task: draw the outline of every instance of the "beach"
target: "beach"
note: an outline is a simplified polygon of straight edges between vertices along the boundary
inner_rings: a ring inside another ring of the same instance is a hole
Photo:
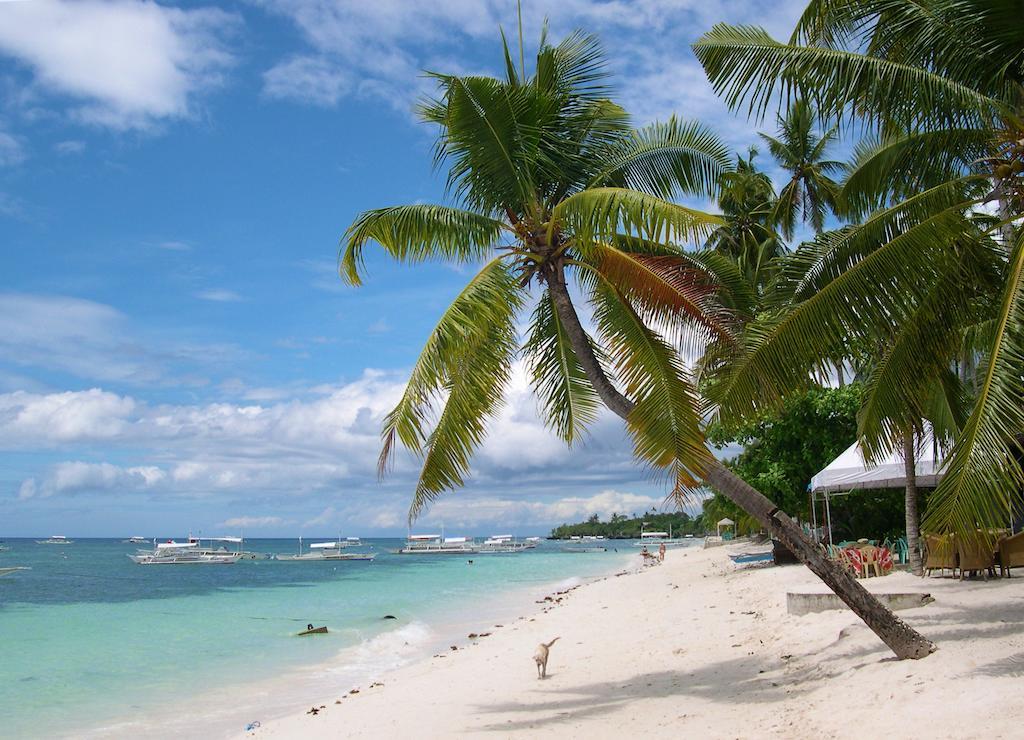
[[[804,566],[766,567],[733,565],[724,548],[670,550],[663,565],[625,572],[537,600],[532,609],[502,623],[481,622],[474,631],[481,636],[453,635],[448,649],[362,684],[313,695],[290,716],[262,721],[258,728],[235,737],[284,738],[350,737],[621,737],[625,734],[652,737],[686,736],[708,738],[811,737],[1009,738],[1021,735],[1015,709],[1024,663],[1024,578],[960,581],[948,577],[919,579],[902,572],[864,582],[872,591],[930,593],[934,602],[898,613],[938,645],[937,652],[921,661],[899,661],[849,610],[834,610],[794,617],[786,612],[788,591],[826,591]],[[539,680],[532,657],[538,644],[554,639],[546,680]]]

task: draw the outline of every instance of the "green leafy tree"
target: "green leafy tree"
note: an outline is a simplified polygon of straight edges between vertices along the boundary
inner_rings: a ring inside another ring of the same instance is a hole
[[[817,388],[787,397],[778,410],[763,413],[756,418],[736,424],[713,423],[706,429],[709,441],[720,448],[730,444],[741,444],[744,450],[727,464],[734,472],[787,510],[804,519],[811,518],[807,487],[812,477],[856,440],[857,413],[861,405],[861,388],[859,384],[852,384],[839,389]]]
[[[436,75],[440,96],[421,107],[422,118],[438,127],[437,162],[448,167],[448,185],[457,206],[394,206],[362,213],[346,232],[341,258],[341,275],[354,285],[361,281],[362,251],[372,241],[400,261],[414,263],[430,259],[484,265],[441,318],[415,366],[397,407],[386,417],[380,468],[385,469],[397,442],[423,457],[410,515],[414,516],[441,493],[462,486],[471,455],[486,433],[487,421],[500,407],[518,345],[515,319],[531,300],[535,301],[524,347],[543,419],[569,444],[579,441],[602,402],[625,421],[638,459],[667,474],[677,499],[704,479],[738,503],[791,548],[873,628],[900,657],[923,657],[933,648],[828,559],[777,506],[717,462],[706,448],[702,427],[704,407],[685,369],[679,348],[692,348],[713,337],[728,343],[733,319],[717,299],[725,283],[676,245],[706,236],[722,219],[672,203],[668,198],[684,193],[711,196],[719,176],[730,166],[726,149],[707,128],[674,120],[634,131],[622,109],[608,100],[601,52],[594,38],[576,33],[554,46],[542,39],[532,76],[516,66],[505,46],[506,78]],[[595,336],[583,329],[569,285],[572,281],[592,312]]]

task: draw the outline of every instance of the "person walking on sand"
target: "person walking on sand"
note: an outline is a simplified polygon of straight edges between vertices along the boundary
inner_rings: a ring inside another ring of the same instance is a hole
[[[665,558],[666,550],[666,546],[664,542],[659,544],[658,556],[659,562],[663,562]]]

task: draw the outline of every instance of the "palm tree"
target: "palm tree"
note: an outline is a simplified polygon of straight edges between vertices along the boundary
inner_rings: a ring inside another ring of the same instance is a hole
[[[837,208],[838,183],[830,176],[843,172],[845,167],[842,162],[825,159],[828,148],[837,139],[838,127],[834,125],[820,135],[815,131],[816,112],[806,100],[796,99],[784,115],[778,115],[778,136],[773,137],[763,133],[759,134],[766,143],[773,158],[790,176],[789,182],[780,191],[773,215],[786,239],[792,239],[798,217],[804,222],[810,224],[816,233],[821,233],[828,211],[835,213]]]
[[[746,159],[738,156],[735,169],[723,173],[720,178],[720,191],[718,202],[725,223],[714,230],[708,239],[707,247],[726,255],[734,261],[749,284],[759,293],[764,291],[771,279],[774,260],[783,254],[785,247],[774,228],[777,199],[771,180],[766,173],[759,171],[754,163],[758,151],[752,147]]]
[[[532,77],[516,67],[505,45],[505,78],[435,75],[441,94],[420,108],[423,119],[439,127],[436,161],[448,165],[448,186],[459,206],[412,205],[365,211],[345,232],[340,273],[351,284],[360,284],[363,247],[374,241],[399,261],[445,260],[484,265],[441,318],[415,366],[401,400],[385,421],[380,468],[383,472],[398,441],[422,457],[423,464],[410,511],[411,519],[441,493],[462,486],[471,455],[485,434],[487,420],[498,408],[519,347],[515,317],[536,297],[524,349],[545,422],[568,444],[578,441],[602,403],[626,422],[638,459],[667,473],[677,499],[703,480],[722,491],[801,557],[901,657],[922,657],[935,648],[886,609],[847,573],[829,562],[792,519],[712,457],[701,433],[704,407],[685,370],[681,352],[710,340],[735,342],[734,319],[716,299],[727,283],[675,244],[706,237],[722,219],[670,202],[679,193],[713,196],[715,183],[730,164],[726,148],[703,126],[674,120],[633,131],[623,110],[608,100],[601,52],[595,38],[576,33],[554,46],[542,38]],[[590,306],[596,331],[592,337],[578,318],[570,282]],[[539,296],[529,290],[536,280]]]
[[[819,358],[853,336],[868,344],[902,335],[905,347],[888,367],[889,419],[877,441],[895,446],[917,420],[926,385],[948,368],[959,339],[977,318],[968,300],[946,300],[940,289],[963,267],[980,274],[995,264],[1001,279],[981,301],[992,308],[983,332],[987,339],[974,407],[949,456],[944,477],[932,497],[924,524],[931,530],[987,539],[987,528],[1004,526],[1009,512],[1020,502],[1024,481],[1018,438],[1024,427],[1024,405],[1020,401],[1020,380],[1024,375],[1024,239],[1015,225],[1024,202],[1024,129],[1021,88],[1024,77],[1024,30],[1019,21],[1019,3],[1002,0],[815,0],[809,4],[788,44],[779,42],[757,27],[717,25],[693,46],[713,86],[731,106],[759,117],[778,95],[810,99],[824,118],[865,123],[882,133],[883,144],[847,183],[850,206],[870,214],[863,223],[829,236],[814,270],[819,290],[771,327],[760,327],[757,341],[722,388],[723,405],[737,412],[753,400],[756,407],[799,383]],[[999,215],[992,224],[974,213],[984,204],[994,204]],[[886,201],[900,179],[910,195],[889,206]]]

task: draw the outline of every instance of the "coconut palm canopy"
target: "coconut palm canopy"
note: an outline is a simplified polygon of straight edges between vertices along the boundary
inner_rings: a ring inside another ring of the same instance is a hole
[[[1024,427],[1020,390],[1024,369],[1024,241],[1014,222],[1021,214],[1024,185],[1024,129],[1021,122],[1024,39],[1017,2],[985,0],[816,0],[809,4],[789,43],[777,42],[760,28],[717,25],[693,46],[712,84],[731,106],[759,117],[776,101],[796,96],[813,102],[824,118],[848,125],[858,121],[878,133],[877,141],[861,148],[839,198],[859,224],[825,235],[796,253],[788,271],[796,307],[753,326],[744,352],[718,390],[723,409],[739,412],[753,400],[756,405],[772,404],[788,390],[806,381],[809,369],[851,340],[883,351],[873,373],[864,428],[867,448],[877,454],[896,446],[907,429],[919,427],[938,386],[957,394],[949,369],[960,352],[980,353],[982,362],[973,409],[956,442],[924,523],[931,529],[975,536],[977,527],[1003,526],[1024,485],[1017,439]],[[996,210],[994,219],[979,211]]]
[[[505,43],[505,78],[433,74],[439,94],[419,107],[422,120],[437,127],[436,165],[447,169],[452,204],[395,206],[362,213],[344,235],[340,264],[342,277],[353,285],[362,282],[363,248],[373,242],[406,264],[432,259],[483,266],[440,319],[412,372],[401,400],[385,421],[382,471],[399,442],[423,458],[410,517],[441,492],[463,485],[472,453],[485,435],[487,419],[498,410],[514,362],[520,353],[526,356],[544,420],[567,444],[577,442],[596,417],[600,399],[585,365],[595,359],[612,374],[634,404],[627,421],[638,458],[668,472],[676,495],[698,482],[707,453],[701,430],[701,406],[686,374],[680,349],[713,336],[720,342],[732,336],[730,316],[715,298],[725,287],[709,268],[677,245],[707,237],[721,219],[670,201],[678,195],[712,196],[720,175],[731,167],[727,150],[713,133],[700,124],[673,119],[634,130],[625,111],[610,99],[602,52],[595,37],[576,32],[555,46],[542,37],[532,75],[517,67]],[[581,359],[569,340],[570,333],[584,331],[566,289],[569,284],[590,304],[595,332],[587,340],[594,351]],[[526,339],[521,343],[516,320],[532,304]]]

